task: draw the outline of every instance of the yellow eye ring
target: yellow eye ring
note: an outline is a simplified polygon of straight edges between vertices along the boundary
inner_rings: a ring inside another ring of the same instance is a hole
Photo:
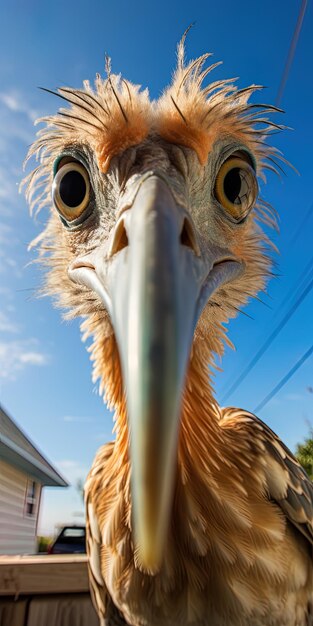
[[[75,161],[73,162],[67,162],[59,168],[55,176],[52,187],[52,197],[55,205],[60,214],[64,217],[66,221],[71,222],[79,218],[83,213],[87,207],[90,201],[90,182],[88,174],[85,168],[81,163]]]
[[[226,160],[222,165],[216,177],[214,189],[214,193],[216,198],[225,211],[237,222],[239,222],[244,219],[252,208],[256,200],[258,193],[258,186],[255,171],[247,161],[239,157],[235,156]]]

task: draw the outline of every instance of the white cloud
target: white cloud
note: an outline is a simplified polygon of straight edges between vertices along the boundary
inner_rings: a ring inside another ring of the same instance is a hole
[[[1,133],[3,133],[2,129],[0,129],[0,213],[1,217],[13,219],[15,227],[16,229],[18,219],[17,210],[24,205],[21,197],[19,193],[19,183],[22,177],[22,172],[17,173],[10,159],[1,155]]]
[[[8,242],[8,238],[10,238],[13,232],[13,231],[12,227],[7,224],[3,223],[0,223],[0,242],[1,246],[7,244]],[[0,179],[0,187],[1,185],[1,177]]]
[[[9,287],[0,285],[0,296],[9,300],[12,299],[12,291]],[[1,238],[0,240],[0,245],[1,243]]]
[[[25,263],[25,258],[21,259],[22,254],[26,252],[26,243],[22,242],[22,246],[16,235],[13,227],[7,223],[2,222],[0,225],[0,274],[6,274],[11,277],[13,276],[21,278]],[[2,208],[0,203],[0,214],[2,214]],[[0,187],[1,185],[1,175],[0,177]]]
[[[16,99],[12,94],[1,93],[0,96],[1,101],[10,109],[13,111],[18,111],[19,109],[18,103]]]
[[[9,318],[7,314],[1,311],[0,312],[0,332],[17,333],[18,333],[20,329],[18,325],[10,319]]]
[[[281,399],[277,398],[278,397],[274,397],[267,403],[269,407],[270,406],[280,406],[281,404]]]
[[[33,109],[26,103],[22,94],[16,90],[8,92],[0,92],[0,101],[11,111],[17,113],[22,113],[26,115],[31,122],[34,122],[38,115],[37,111]]]
[[[115,440],[116,436],[115,433],[112,432],[112,429],[106,432],[101,432],[94,435],[94,439],[104,445],[106,443],[109,441]],[[113,422],[112,424],[112,428],[113,428]]]
[[[13,201],[11,200],[17,197],[17,186],[14,180],[9,177],[7,172],[5,172],[3,167],[0,166],[0,202]],[[2,210],[1,213],[8,213],[7,208],[6,211]],[[7,207],[3,207],[3,209],[5,208]]]
[[[4,380],[15,380],[19,372],[30,365],[43,366],[47,364],[50,359],[48,355],[38,350],[34,349],[37,343],[33,338],[29,340],[11,341],[6,341],[0,342],[0,377]]]
[[[10,217],[12,213],[12,209],[24,205],[21,200],[18,193],[19,184],[23,176],[22,168],[22,164],[27,152],[27,145],[31,144],[35,138],[35,134],[32,127],[35,118],[38,116],[36,111],[28,103],[25,94],[16,89],[12,89],[7,91],[0,91],[0,116],[1,120],[0,137],[0,212],[1,216]]]
[[[79,462],[75,460],[69,459],[65,459],[57,462],[56,464],[59,469],[64,476],[69,482],[75,486],[78,480],[86,481],[85,480],[88,473],[89,469],[84,466]]]
[[[24,364],[40,365],[46,365],[48,361],[47,362],[47,357],[45,354],[37,352],[25,352],[20,355],[20,362]]]
[[[65,422],[84,423],[89,423],[95,420],[91,417],[85,416],[65,415],[64,418],[63,418]]]
[[[23,274],[21,269],[20,264],[17,260],[11,257],[5,252],[3,247],[0,251],[0,274],[6,274],[10,277],[15,276],[13,277],[21,278]]]
[[[25,94],[15,89],[4,92],[0,92],[0,113],[2,122],[0,132],[0,154],[4,167],[4,174],[7,174],[10,168],[15,170],[15,176],[13,170],[11,174],[12,182],[16,183],[16,178],[20,179],[21,170],[17,178],[16,173],[17,157],[20,161],[21,166],[27,149],[25,144],[29,145],[34,139],[34,132],[32,128],[34,121],[38,116],[37,112],[27,101]],[[16,154],[17,142],[23,144],[22,149],[24,154],[20,153],[18,158]],[[2,191],[2,197],[6,197],[4,191]],[[9,188],[7,183],[6,188]]]
[[[288,393],[287,395],[286,393],[285,399],[291,401],[301,401],[305,399],[306,398],[305,394],[295,393]]]

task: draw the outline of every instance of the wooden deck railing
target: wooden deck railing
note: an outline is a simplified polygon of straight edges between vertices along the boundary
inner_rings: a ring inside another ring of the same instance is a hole
[[[39,555],[37,556],[14,556],[0,557],[0,626],[98,626],[99,622],[90,600],[86,556],[71,555]]]

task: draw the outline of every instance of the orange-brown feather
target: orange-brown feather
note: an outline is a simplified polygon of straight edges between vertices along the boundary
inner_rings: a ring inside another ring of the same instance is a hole
[[[201,350],[201,344],[195,347],[188,374],[182,412],[174,503],[164,562],[159,572],[152,576],[142,571],[138,556],[133,553],[131,531],[130,466],[128,456],[128,432],[126,411],[121,397],[117,416],[117,442],[100,451],[87,482],[86,498],[92,502],[101,532],[101,567],[103,579],[115,604],[131,624],[170,624],[175,621],[207,623],[206,616],[210,614],[210,624],[264,625],[263,618],[271,605],[272,624],[288,626],[303,626],[312,585],[312,565],[305,539],[297,536],[276,504],[268,499],[267,464],[264,432],[251,416],[239,410],[220,410],[214,401],[204,368],[207,358],[206,349]],[[111,338],[110,350],[117,351],[115,343]],[[109,380],[113,375],[107,371]]]

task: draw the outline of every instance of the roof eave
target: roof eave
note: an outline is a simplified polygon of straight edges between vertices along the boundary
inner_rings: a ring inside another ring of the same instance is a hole
[[[0,458],[8,462],[26,473],[31,475],[44,485],[47,486],[52,486],[65,487],[69,486],[68,482],[55,470],[44,465],[38,460],[34,458],[26,451],[21,448],[4,435],[1,435],[0,442]]]

